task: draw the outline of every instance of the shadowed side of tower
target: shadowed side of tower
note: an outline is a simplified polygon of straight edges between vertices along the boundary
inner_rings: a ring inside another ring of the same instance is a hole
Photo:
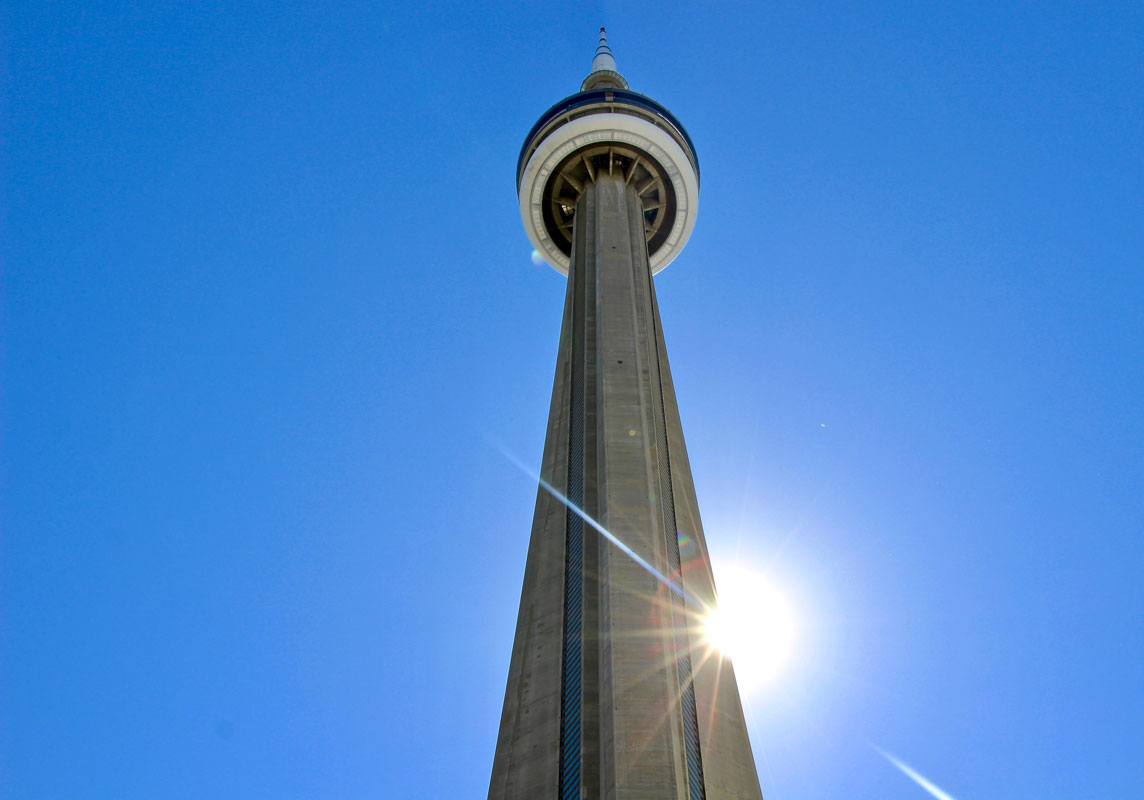
[[[669,370],[652,275],[678,253],[691,230],[698,196],[698,167],[690,141],[677,121],[654,101],[626,90],[602,32],[592,70],[581,91],[549,110],[526,140],[518,175],[523,218],[538,251],[569,277],[541,478],[632,550],[640,561],[605,539],[545,487],[539,490],[489,796],[491,800],[615,798],[623,800],[761,798],[731,663],[697,645],[696,622],[715,602],[714,586]]]

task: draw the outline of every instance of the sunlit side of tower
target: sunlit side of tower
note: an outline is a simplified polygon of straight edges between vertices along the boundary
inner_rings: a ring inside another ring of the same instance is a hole
[[[627,89],[601,30],[592,69],[579,91],[546,111],[526,138],[517,166],[517,186],[524,226],[538,254],[569,279],[541,475],[549,487],[539,489],[489,795],[490,800],[704,800],[759,800],[761,795],[732,664],[705,646],[697,628],[715,601],[715,589],[671,378],[652,276],[676,257],[688,239],[696,217],[700,173],[694,148],[682,125],[658,102]],[[584,516],[611,533],[630,553],[605,538]]]

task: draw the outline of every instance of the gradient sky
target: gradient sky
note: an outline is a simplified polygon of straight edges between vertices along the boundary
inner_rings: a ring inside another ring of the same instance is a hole
[[[625,77],[678,115],[696,142],[703,178],[698,224],[686,251],[656,279],[667,340],[714,567],[739,562],[766,573],[798,615],[796,650],[783,672],[744,699],[766,800],[833,798],[925,800],[911,769],[954,798],[1144,798],[1144,7],[1138,2],[683,4],[104,3],[5,3],[0,241],[2,488],[0,514],[0,794],[7,798],[483,798],[487,790],[536,488],[500,451],[539,463],[562,309],[563,278],[531,261],[516,202],[513,170],[522,138],[544,109],[579,87],[603,24]]]

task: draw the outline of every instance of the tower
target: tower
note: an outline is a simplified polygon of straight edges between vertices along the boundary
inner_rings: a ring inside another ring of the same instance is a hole
[[[681,124],[658,102],[631,91],[618,71],[602,28],[591,71],[578,92],[551,107],[530,130],[517,162],[517,185],[523,224],[538,254],[569,278],[536,508],[490,788],[489,800],[762,800],[731,661],[705,649],[697,626],[715,602],[715,590],[668,363],[652,276],[673,260],[687,242],[696,218],[700,172],[693,144]]]

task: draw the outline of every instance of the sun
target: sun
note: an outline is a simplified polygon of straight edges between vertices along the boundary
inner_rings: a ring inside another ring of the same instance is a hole
[[[742,686],[757,686],[770,681],[777,675],[791,654],[795,628],[794,619],[782,594],[762,575],[737,565],[720,569],[718,576],[718,606],[705,615],[702,625],[706,645],[734,662],[737,679]]]

